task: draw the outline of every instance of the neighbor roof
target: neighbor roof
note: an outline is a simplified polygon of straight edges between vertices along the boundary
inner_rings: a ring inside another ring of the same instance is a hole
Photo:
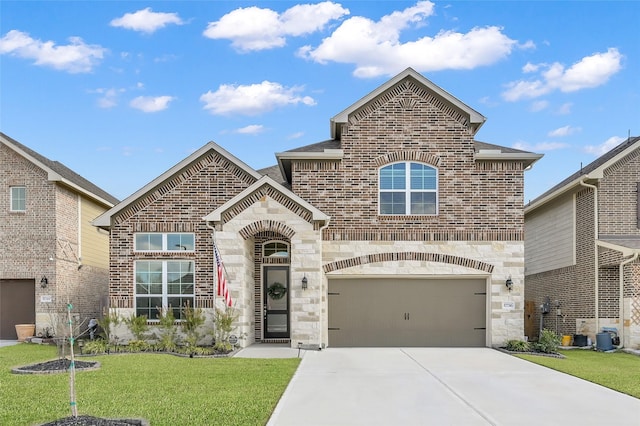
[[[530,202],[525,208],[525,213],[532,211],[571,189],[579,185],[582,180],[588,179],[597,180],[602,178],[604,170],[624,157],[634,150],[640,147],[640,137],[636,136],[627,138],[626,140],[591,163],[577,171]]]
[[[0,131],[0,141],[8,147],[20,155],[47,172],[49,181],[56,181],[66,185],[109,207],[117,204],[119,200],[107,192],[70,169],[60,162],[51,160],[11,138]]]

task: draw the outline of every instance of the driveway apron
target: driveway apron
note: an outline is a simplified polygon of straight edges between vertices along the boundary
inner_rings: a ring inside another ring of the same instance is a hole
[[[306,425],[477,425],[599,425],[640,426],[640,400],[591,383],[517,358],[490,348],[330,348],[323,351],[306,353],[299,368],[273,413],[268,426]]]

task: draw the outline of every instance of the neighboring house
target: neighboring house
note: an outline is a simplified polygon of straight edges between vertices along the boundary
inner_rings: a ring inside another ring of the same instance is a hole
[[[529,308],[527,314],[533,339],[537,336],[540,328],[548,328],[564,335],[585,334],[596,343],[596,335],[605,327],[616,328],[624,345],[637,348],[640,343],[640,264],[637,257],[640,252],[640,137],[632,137],[535,199],[525,207],[525,298]],[[548,301],[548,313],[543,314],[541,306]]]
[[[276,154],[278,165],[257,172],[212,141],[95,220],[94,224],[110,231],[110,307],[121,315],[144,314],[154,321],[160,306],[171,306],[179,317],[181,304],[188,302],[209,312],[224,303],[216,293],[216,267],[213,250],[214,240],[225,264],[227,281],[238,317],[236,333],[244,346],[257,342],[288,342],[292,347],[357,346],[496,346],[508,339],[523,338],[524,278],[523,191],[524,171],[542,156],[473,140],[486,118],[409,68],[331,119],[331,140]]]
[[[108,233],[91,226],[92,220],[116,204],[118,200],[58,162],[50,160],[0,132],[0,239],[2,246],[0,253],[0,339],[16,339],[15,323],[36,324],[36,334],[46,335],[62,323],[59,313],[66,314],[67,300],[73,304],[72,314],[86,326],[86,320],[99,315],[107,300],[108,290]]]

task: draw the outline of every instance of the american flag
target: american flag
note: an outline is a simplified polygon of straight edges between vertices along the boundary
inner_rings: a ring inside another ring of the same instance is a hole
[[[230,307],[232,306],[232,300],[228,290],[224,272],[224,266],[218,249],[214,241],[214,253],[216,262],[217,270],[217,295],[219,296],[223,295],[226,305]]]

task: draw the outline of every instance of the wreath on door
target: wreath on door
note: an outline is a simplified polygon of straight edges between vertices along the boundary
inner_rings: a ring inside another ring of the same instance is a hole
[[[270,285],[267,289],[267,292],[270,298],[277,300],[282,298],[286,295],[287,289],[283,284],[278,282],[274,282],[274,283]]]

